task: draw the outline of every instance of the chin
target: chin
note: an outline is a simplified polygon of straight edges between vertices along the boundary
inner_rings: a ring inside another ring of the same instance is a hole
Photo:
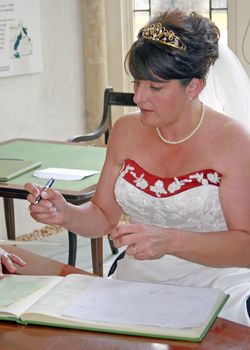
[[[155,122],[154,118],[153,118],[142,113],[140,115],[140,120],[143,125],[148,126],[155,127]]]

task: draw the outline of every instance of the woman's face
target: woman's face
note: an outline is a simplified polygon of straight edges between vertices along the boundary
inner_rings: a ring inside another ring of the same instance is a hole
[[[141,111],[141,119],[142,123],[146,125],[155,127],[168,126],[177,121],[178,117],[180,117],[184,107],[183,104],[187,100],[186,89],[180,82],[179,80],[170,80],[162,82],[157,82],[146,80],[134,80],[134,102],[137,104]]]

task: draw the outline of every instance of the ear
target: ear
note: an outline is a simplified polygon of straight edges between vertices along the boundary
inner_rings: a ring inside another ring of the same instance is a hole
[[[186,88],[186,94],[188,98],[192,100],[196,98],[202,90],[205,84],[204,80],[196,78],[193,78],[189,83]]]

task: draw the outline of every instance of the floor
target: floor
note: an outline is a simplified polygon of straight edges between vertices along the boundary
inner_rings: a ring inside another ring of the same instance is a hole
[[[64,263],[68,263],[68,236],[67,231],[63,231],[36,241],[29,242],[25,241],[21,241],[16,245],[22,248],[43,256],[45,256],[60,262]],[[90,243],[90,239],[85,238],[78,236],[77,239],[77,252],[76,267],[82,269],[92,272],[91,249]],[[104,271],[104,276],[107,276],[109,269],[117,255],[112,254],[107,237],[104,237],[103,242]]]

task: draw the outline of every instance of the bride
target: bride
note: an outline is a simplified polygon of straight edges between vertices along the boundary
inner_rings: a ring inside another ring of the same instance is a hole
[[[140,110],[119,118],[113,127],[109,140],[106,159],[95,194],[91,202],[76,206],[66,202],[59,191],[49,189],[41,193],[42,199],[38,204],[34,204],[42,188],[32,183],[26,184],[31,216],[39,222],[64,226],[68,230],[90,238],[109,233],[117,248],[123,247],[127,253],[119,262],[113,278],[127,280],[218,288],[231,296],[219,316],[244,325],[250,326],[250,178],[250,135],[240,124],[225,114],[232,116],[248,127],[250,104],[249,81],[236,58],[228,48],[220,47],[218,60],[218,50],[219,30],[213,22],[194,12],[188,15],[177,9],[167,11],[151,21],[139,33],[126,58],[127,67],[134,80],[134,100]],[[120,223],[123,211],[129,216],[128,224]]]

